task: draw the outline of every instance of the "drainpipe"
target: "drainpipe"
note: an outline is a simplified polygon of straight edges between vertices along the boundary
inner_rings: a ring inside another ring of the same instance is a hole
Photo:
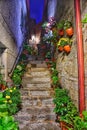
[[[85,108],[85,93],[84,78],[84,56],[83,45],[82,30],[81,19],[80,4],[80,0],[74,0],[75,7],[75,11],[76,17],[75,15],[76,19],[75,17],[76,23],[76,30],[77,44],[77,56],[78,60],[77,58],[78,64],[78,80],[79,94],[79,111],[81,115],[82,113],[82,112]]]

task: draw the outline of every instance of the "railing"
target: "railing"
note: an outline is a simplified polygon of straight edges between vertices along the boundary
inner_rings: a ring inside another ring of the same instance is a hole
[[[18,55],[17,55],[12,68],[10,72],[7,74],[11,77],[16,66],[18,62],[20,56],[23,48],[23,43],[21,47],[20,47]]]

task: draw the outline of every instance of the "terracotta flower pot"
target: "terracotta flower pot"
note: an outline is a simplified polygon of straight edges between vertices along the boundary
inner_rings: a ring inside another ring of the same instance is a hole
[[[73,27],[71,27],[65,30],[65,31],[68,36],[72,36],[74,32],[73,29]]]
[[[0,84],[0,90],[5,90],[6,88],[7,87],[3,84]]]
[[[65,35],[64,34],[64,30],[62,29],[60,30],[58,30],[58,34],[61,36]]]
[[[61,46],[59,46],[58,49],[61,53],[63,51],[63,47]]]
[[[62,130],[69,130],[67,128],[67,124],[65,122],[61,121],[60,122],[60,126]]]
[[[64,48],[63,48],[66,53],[68,53],[72,50],[71,49],[70,45],[65,45]]]
[[[73,128],[73,126],[63,121],[60,121],[60,126],[62,130],[68,130],[68,128]]]
[[[46,65],[48,66],[46,67],[51,68],[51,65],[49,64]]]

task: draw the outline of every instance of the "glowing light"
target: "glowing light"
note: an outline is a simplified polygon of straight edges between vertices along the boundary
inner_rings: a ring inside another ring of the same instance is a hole
[[[31,38],[33,42],[34,40],[35,42],[35,36],[33,34]]]

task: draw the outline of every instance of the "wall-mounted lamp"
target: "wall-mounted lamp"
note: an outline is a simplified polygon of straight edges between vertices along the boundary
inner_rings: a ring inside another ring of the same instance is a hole
[[[31,37],[32,41],[35,41],[35,35],[32,35]]]

